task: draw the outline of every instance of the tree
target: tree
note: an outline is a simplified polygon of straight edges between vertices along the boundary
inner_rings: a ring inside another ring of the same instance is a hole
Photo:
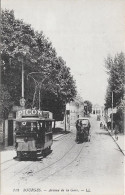
[[[124,94],[125,76],[125,57],[124,53],[120,52],[122,53],[116,54],[114,58],[112,57],[107,56],[109,57],[106,60],[106,67],[108,71],[106,72],[109,74],[108,85],[106,93],[105,104],[105,108],[109,108],[112,107],[112,102],[113,104],[113,106],[118,108],[116,113],[114,115],[113,113],[113,118],[114,124],[117,124],[119,128],[119,131],[122,132],[124,131],[124,106],[121,106],[122,104]],[[112,101],[112,94],[113,96],[113,103]]]
[[[84,103],[85,106],[84,107],[85,111],[91,113],[92,111],[92,104],[89,100],[85,100]]]
[[[1,85],[0,88],[0,120],[4,118],[5,119],[7,119],[11,106],[12,108],[13,103],[10,95],[5,85]]]
[[[107,70],[107,74],[109,75],[108,82],[108,86],[107,88],[105,102],[106,100],[105,107],[108,108],[112,106],[112,91],[113,93],[113,107],[114,107],[118,106],[123,98],[124,93],[124,89],[125,79],[124,81],[125,75],[125,56],[122,52],[118,54],[113,57],[115,58],[108,56],[105,62]]]
[[[26,107],[30,107],[34,106],[38,108],[39,106],[39,96],[38,94],[40,89],[41,95],[40,101],[42,109],[48,110],[54,113],[55,119],[60,117],[65,108],[65,104],[71,99],[75,97],[76,93],[76,87],[75,82],[70,72],[70,69],[66,66],[66,62],[62,58],[57,56],[57,54],[50,41],[46,39],[42,31],[40,33],[35,31],[29,24],[25,24],[22,20],[15,19],[14,12],[13,10],[2,10],[1,25],[1,56],[2,84],[5,85],[10,96],[13,101],[13,105],[19,105],[19,101],[21,97],[21,73],[22,63],[24,64],[25,74],[24,73],[25,81],[25,91]],[[59,113],[57,118],[57,113]]]

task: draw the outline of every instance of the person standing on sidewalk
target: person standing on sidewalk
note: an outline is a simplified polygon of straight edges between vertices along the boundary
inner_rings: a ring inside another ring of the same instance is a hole
[[[115,135],[115,139],[118,140],[119,127],[117,121],[115,124],[115,128],[114,133]]]
[[[76,125],[76,142],[79,141],[79,133],[81,129],[80,122],[81,121],[77,120]]]
[[[103,123],[101,121],[100,125],[100,129],[103,128]]]

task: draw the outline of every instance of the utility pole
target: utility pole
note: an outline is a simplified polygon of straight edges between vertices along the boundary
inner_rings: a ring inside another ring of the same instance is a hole
[[[112,115],[111,120],[111,131],[113,131],[113,90],[112,92],[112,113],[111,117]]]
[[[66,105],[66,122],[67,124],[66,123],[68,131],[70,131],[70,103],[69,101]]]
[[[39,90],[39,111],[41,107],[41,98],[40,100],[41,96],[41,83],[38,84]]]
[[[22,59],[22,98],[24,98],[24,64]]]
[[[66,131],[66,108],[65,110],[65,133]]]
[[[24,92],[24,66],[23,59],[21,60],[22,62],[22,96],[20,100],[20,106],[24,108],[25,106]]]
[[[39,111],[40,109],[40,88],[39,90]]]

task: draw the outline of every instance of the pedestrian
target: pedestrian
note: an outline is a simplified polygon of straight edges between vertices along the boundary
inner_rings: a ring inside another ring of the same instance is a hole
[[[103,127],[103,123],[101,121],[100,126],[101,129]]]
[[[110,131],[111,129],[111,122],[109,122],[111,121],[107,122],[107,127]]]
[[[119,127],[117,123],[115,123],[115,129],[114,133],[115,135],[115,139],[118,140]]]
[[[80,123],[80,122],[81,121],[77,120],[76,125],[76,142],[80,141],[79,140],[79,133],[81,128]]]

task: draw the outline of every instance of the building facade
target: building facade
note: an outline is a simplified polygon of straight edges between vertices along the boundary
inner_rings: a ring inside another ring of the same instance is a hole
[[[97,104],[96,104],[92,106],[92,114],[98,115],[98,114],[102,116],[104,116],[104,107]]]
[[[79,101],[80,102],[76,101],[72,101],[71,103],[70,101],[69,108],[69,115],[67,115],[67,123],[70,123],[70,127],[71,127],[75,126],[76,121],[79,117],[83,117],[84,115],[84,105]]]

